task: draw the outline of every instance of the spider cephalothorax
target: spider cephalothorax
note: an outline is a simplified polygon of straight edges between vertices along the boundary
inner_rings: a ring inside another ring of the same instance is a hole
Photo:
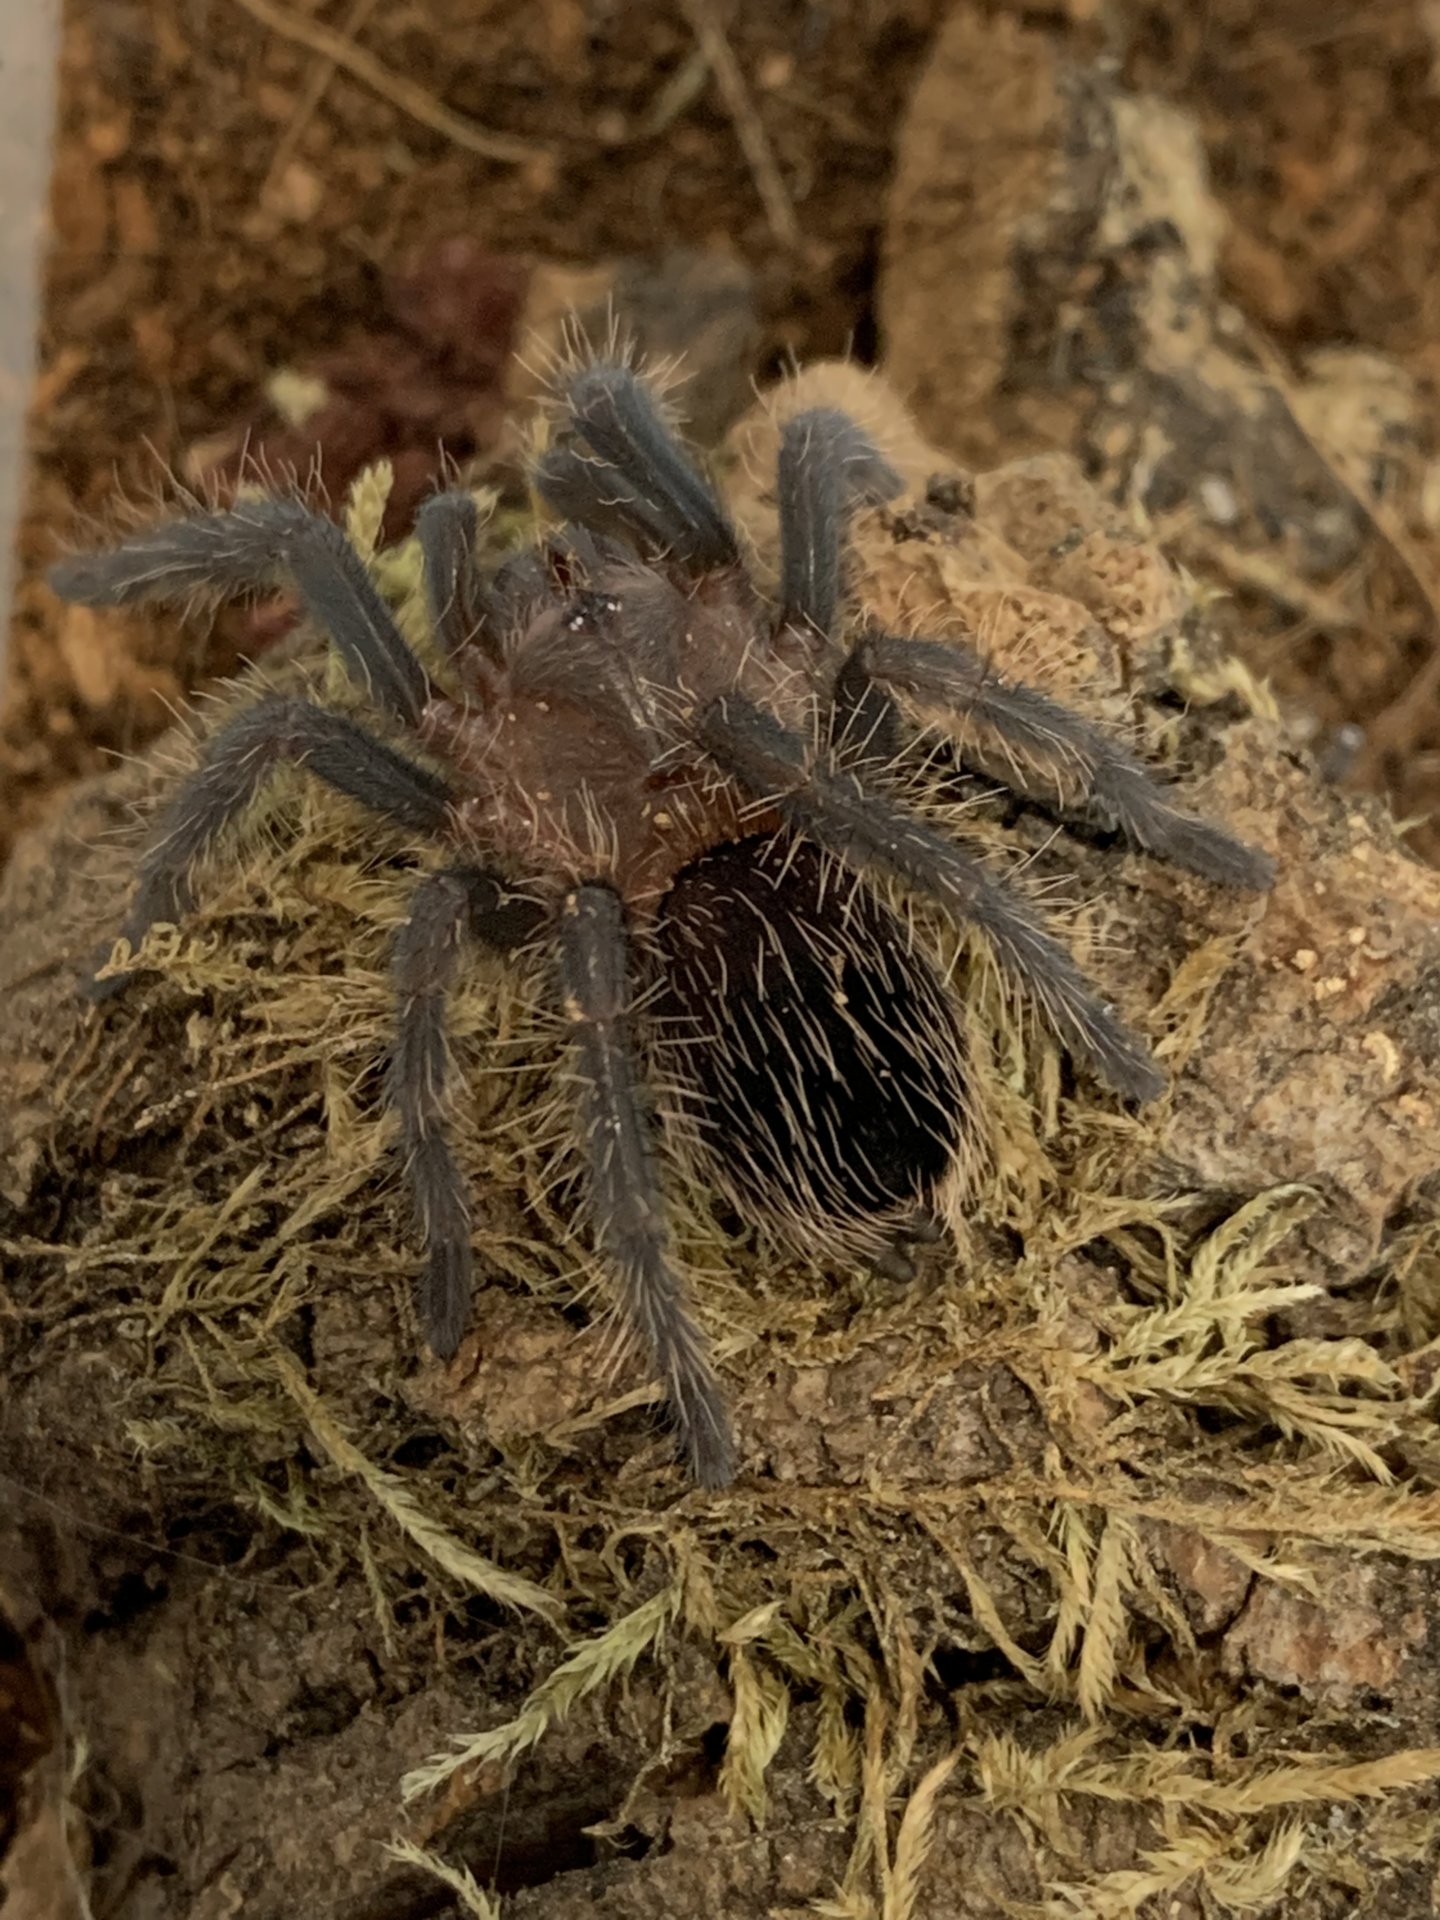
[[[900,709],[943,722],[966,766],[1063,815],[1090,820],[1224,885],[1267,886],[1269,860],[1177,806],[1130,751],[1043,694],[997,677],[964,645],[883,635],[847,618],[843,561],[847,524],[859,505],[895,495],[900,480],[851,416],[824,406],[795,414],[779,437],[779,604],[761,597],[721,502],[679,446],[645,380],[623,364],[598,362],[567,375],[557,430],[532,477],[558,528],[484,580],[476,563],[476,506],[465,492],[440,493],[422,509],[417,528],[442,677],[438,684],[403,638],[360,559],[334,525],[291,498],[248,502],[141,534],[111,553],[64,562],[51,577],[68,598],[108,604],[249,589],[287,575],[392,734],[407,736],[419,760],[322,705],[269,693],[227,721],[163,812],[124,931],[134,953],[151,925],[185,913],[191,870],[281,763],[294,763],[453,857],[420,881],[393,956],[398,1022],[389,1085],[427,1255],[419,1314],[433,1349],[453,1353],[469,1315],[473,1257],[467,1197],[444,1124],[452,1094],[444,1005],[469,943],[547,952],[553,1004],[564,1022],[590,1226],[621,1319],[657,1369],[689,1468],[707,1486],[726,1483],[736,1464],[727,1410],[678,1272],[650,1135],[646,1071],[659,1052],[702,1169],[740,1210],[905,1273],[905,1242],[933,1232],[935,1201],[973,1146],[963,1036],[947,984],[887,895],[898,886],[986,941],[996,964],[1071,1052],[1126,1098],[1148,1100],[1163,1086],[1155,1062],[1022,897],[925,815]]]

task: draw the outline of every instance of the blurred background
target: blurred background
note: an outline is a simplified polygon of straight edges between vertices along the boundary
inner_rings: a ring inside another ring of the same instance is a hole
[[[396,522],[431,483],[440,460],[505,467],[507,435],[564,309],[618,310],[655,351],[690,350],[693,429],[707,439],[786,357],[845,352],[884,363],[936,443],[974,466],[1044,446],[1069,446],[1203,584],[1238,647],[1283,693],[1333,778],[1388,795],[1422,855],[1440,851],[1440,466],[1435,465],[1440,172],[1435,163],[1438,12],[1430,0],[1325,7],[1312,0],[1073,0],[1043,8],[928,0],[657,0],[492,0],[70,0],[60,15],[34,0],[7,15],[1,110],[6,263],[2,509],[15,576],[0,742],[0,815],[8,835],[43,813],[57,787],[145,743],[197,685],[265,647],[286,622],[284,605],[198,628],[60,609],[40,579],[49,558],[188,486],[224,491],[250,455],[341,496],[356,469],[383,453],[397,465]],[[59,78],[53,148],[44,133]]]
[[[37,0],[25,12],[15,9],[6,24],[5,45],[0,55],[0,280],[7,291],[0,309],[0,607],[9,608],[15,552],[15,531],[23,474],[26,412],[33,373],[37,322],[37,293],[41,250],[48,228],[47,209],[58,36],[58,4]]]

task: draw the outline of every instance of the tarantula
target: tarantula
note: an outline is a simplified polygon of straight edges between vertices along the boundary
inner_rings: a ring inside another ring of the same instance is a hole
[[[392,957],[398,1019],[387,1087],[426,1253],[418,1316],[436,1354],[453,1355],[469,1315],[473,1258],[466,1190],[445,1129],[452,1080],[444,1007],[472,939],[504,955],[543,952],[564,1026],[590,1226],[625,1330],[638,1338],[658,1375],[689,1471],[708,1488],[731,1480],[736,1456],[727,1407],[679,1274],[647,1116],[647,1062],[661,1045],[707,1175],[737,1208],[905,1275],[908,1243],[935,1233],[935,1199],[971,1144],[965,1043],[948,984],[884,894],[897,885],[983,937],[1002,975],[1027,995],[1058,1040],[1124,1098],[1146,1102],[1164,1085],[1155,1061],[1021,896],[927,817],[904,777],[925,757],[900,712],[906,701],[946,721],[962,766],[1072,820],[1087,820],[1225,886],[1268,887],[1269,858],[1184,811],[1126,748],[1039,691],[1001,679],[967,646],[878,633],[848,615],[844,578],[847,526],[858,507],[894,497],[901,480],[853,417],[825,406],[798,413],[779,439],[779,604],[761,597],[723,504],[676,438],[655,392],[628,364],[602,360],[568,372],[557,429],[531,476],[558,527],[483,579],[476,560],[476,504],[464,491],[441,491],[420,510],[416,532],[443,678],[437,682],[408,645],[343,532],[293,497],[246,501],[137,535],[112,552],[63,561],[50,577],[65,598],[106,605],[253,589],[286,575],[391,734],[408,735],[423,761],[322,705],[269,693],[227,720],[161,814],[123,931],[134,963],[148,928],[187,911],[191,871],[282,763],[296,764],[409,833],[440,842],[453,860],[420,880]],[[126,980],[114,971],[89,989],[101,998]]]

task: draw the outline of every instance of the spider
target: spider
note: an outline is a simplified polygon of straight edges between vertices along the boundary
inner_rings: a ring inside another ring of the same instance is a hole
[[[249,500],[140,533],[113,551],[64,560],[50,576],[62,596],[89,604],[183,600],[198,591],[242,592],[287,576],[392,738],[314,702],[269,692],[222,724],[160,815],[123,930],[131,961],[88,985],[97,1000],[125,985],[149,928],[184,916],[194,869],[282,764],[297,765],[390,822],[447,849],[448,863],[419,880],[392,954],[396,1028],[387,1086],[425,1255],[417,1316],[436,1355],[455,1353],[468,1317],[474,1264],[467,1192],[445,1128],[454,1077],[446,1039],[446,999],[473,944],[543,965],[564,1030],[588,1225],[621,1321],[654,1366],[690,1474],[710,1489],[732,1480],[737,1456],[727,1406],[679,1271],[652,1135],[650,1069],[662,1054],[710,1181],[746,1215],[778,1223],[806,1248],[856,1249],[899,1277],[913,1272],[906,1246],[937,1234],[937,1197],[973,1147],[965,1042],[951,988],[891,896],[906,891],[982,942],[1073,1057],[1128,1100],[1150,1101],[1164,1086],[1154,1059],[1019,892],[925,812],[914,774],[926,752],[906,709],[942,718],[963,767],[1073,821],[1089,822],[1222,885],[1263,890],[1273,879],[1269,858],[1181,808],[1129,749],[1039,691],[998,677],[967,645],[875,632],[847,604],[844,557],[853,514],[900,492],[901,479],[854,417],[828,406],[802,410],[783,427],[778,453],[779,589],[774,605],[759,591],[722,501],[685,450],[649,380],[618,356],[572,367],[562,380],[556,430],[530,477],[557,526],[485,579],[477,563],[477,507],[465,491],[440,491],[421,508],[416,528],[440,679],[412,651],[342,531],[294,497]]]

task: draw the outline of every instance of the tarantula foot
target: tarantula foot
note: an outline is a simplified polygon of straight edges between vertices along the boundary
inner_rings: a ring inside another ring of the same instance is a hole
[[[429,1260],[417,1290],[417,1311],[426,1341],[436,1359],[445,1364],[454,1358],[461,1344],[470,1315],[473,1284],[473,1264],[468,1238],[445,1240],[433,1238]]]
[[[916,1213],[901,1231],[901,1237],[907,1241],[924,1245],[938,1244],[945,1239],[947,1231],[944,1222],[929,1209],[917,1209]]]
[[[124,968],[110,971],[115,951],[115,941],[106,940],[95,947],[76,976],[76,990],[80,998],[93,1005],[102,1006],[119,997],[133,986],[137,978],[145,969],[132,958]]]
[[[99,968],[105,964],[105,957],[81,970],[77,980],[77,990],[80,998],[94,1006],[103,1006],[118,998],[133,985],[138,969],[99,977]]]
[[[917,1269],[914,1261],[897,1238],[893,1244],[874,1256],[869,1263],[872,1271],[880,1278],[900,1284],[906,1284],[916,1277]]]

